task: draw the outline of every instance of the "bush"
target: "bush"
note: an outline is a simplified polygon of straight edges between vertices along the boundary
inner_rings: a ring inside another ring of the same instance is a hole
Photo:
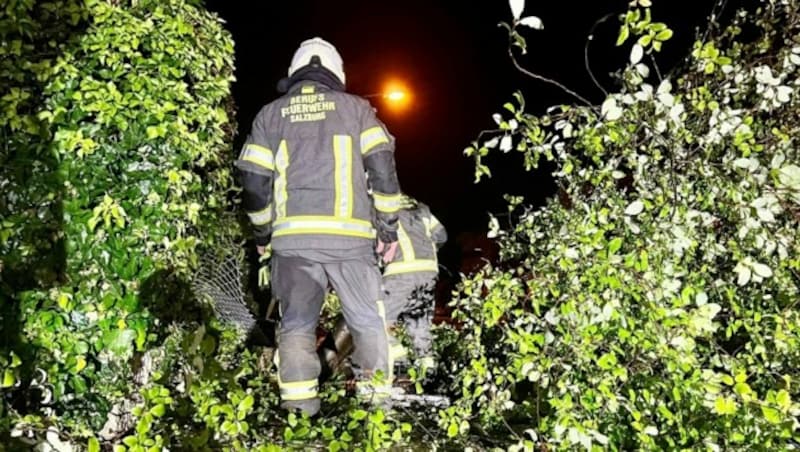
[[[761,2],[757,12],[737,15],[730,28],[712,29],[706,40],[698,40],[687,63],[662,80],[644,56],[658,51],[672,33],[666,25],[652,21],[648,1],[638,0],[622,18],[618,44],[631,46],[630,62],[622,73],[622,90],[609,95],[602,106],[561,106],[540,115],[527,113],[520,93],[498,120],[502,136],[472,144],[465,152],[476,159],[476,178],[490,173],[482,160],[494,148],[522,153],[527,168],[536,168],[542,157],[553,164],[559,194],[540,210],[525,208],[520,198],[508,197],[515,221],[503,230],[493,218],[491,233],[499,238],[504,262],[463,280],[454,303],[462,325],[460,366],[454,387],[463,395],[456,406],[443,413],[442,422],[454,437],[470,428],[469,419],[525,448],[619,450],[640,449],[798,449],[800,378],[800,242],[797,235],[800,217],[800,172],[797,139],[800,99],[800,5],[797,1]],[[526,46],[517,21],[508,27],[512,45]]]
[[[212,249],[238,233],[238,223],[225,212],[232,183],[230,171],[232,130],[229,86],[232,80],[232,41],[214,16],[183,0],[121,2],[55,1],[14,1],[0,13],[0,31],[4,42],[0,77],[12,87],[0,102],[5,149],[2,154],[0,210],[3,219],[0,231],[4,332],[2,355],[4,422],[24,420],[16,430],[44,428],[53,422],[79,436],[102,429],[112,405],[135,390],[132,365],[165,337],[167,323],[202,319],[199,308],[187,287],[201,248]]]

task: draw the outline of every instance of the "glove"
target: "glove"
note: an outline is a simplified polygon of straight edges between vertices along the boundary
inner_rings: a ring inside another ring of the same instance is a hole
[[[398,231],[398,220],[396,214],[389,218],[384,218],[379,215],[376,221],[377,237],[380,242],[387,244],[398,241],[397,229]]]

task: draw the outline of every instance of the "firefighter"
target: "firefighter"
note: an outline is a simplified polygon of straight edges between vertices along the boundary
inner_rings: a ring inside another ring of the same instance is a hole
[[[401,198],[394,158],[394,140],[367,100],[345,92],[345,76],[342,60],[335,47],[319,37],[303,41],[292,58],[287,77],[278,82],[278,91],[286,94],[262,108],[253,122],[251,131],[236,164],[239,170],[243,189],[243,205],[252,223],[258,252],[263,255],[269,242],[272,251],[271,286],[282,313],[278,342],[279,386],[283,407],[315,415],[321,407],[317,391],[320,364],[316,351],[316,329],[325,293],[329,283],[341,299],[344,316],[357,348],[353,358],[360,394],[376,401],[386,397],[392,388],[385,306],[381,296],[381,278],[375,254],[390,262],[397,249],[398,212]],[[377,220],[373,220],[373,208],[377,213]]]
[[[401,318],[417,359],[417,366],[432,372],[435,366],[432,350],[431,324],[435,305],[435,289],[438,273],[437,251],[447,241],[447,234],[445,229],[426,205],[404,194],[402,200],[402,207],[399,213],[399,248],[394,260],[388,263],[383,272],[383,281],[386,301],[387,321],[391,330],[395,330]],[[398,367],[408,367],[407,351],[393,334],[390,338],[390,350],[392,360]]]

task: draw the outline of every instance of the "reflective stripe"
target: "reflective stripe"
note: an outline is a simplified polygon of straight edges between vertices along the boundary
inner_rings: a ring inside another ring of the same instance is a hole
[[[259,211],[255,212],[248,212],[247,214],[253,224],[258,226],[263,225],[269,223],[272,219],[272,209],[270,204],[267,207]]]
[[[306,85],[308,86],[303,86],[301,89],[301,93],[304,94],[313,94],[315,91],[315,87],[312,85]]]
[[[280,395],[283,400],[303,400],[317,397],[318,393],[318,384],[316,379],[312,380],[309,380],[293,382],[283,382],[279,380]]]
[[[403,227],[402,224],[398,224],[398,236],[399,246],[402,253],[402,261],[406,262],[415,260],[415,252],[413,246],[409,237]]]
[[[366,221],[333,217],[317,216],[294,216],[286,218],[280,219],[275,222],[273,236],[276,237],[287,235],[300,234],[324,234],[341,235],[368,238],[375,238],[375,232],[371,224]]]
[[[287,190],[287,171],[289,164],[289,156],[286,141],[282,140],[278,149],[275,161],[277,172],[278,173],[274,183],[275,191],[275,202],[276,218],[278,219],[286,217],[286,205],[288,197]]]
[[[394,213],[400,210],[402,198],[401,194],[385,195],[375,192],[373,195],[373,199],[374,205],[377,210],[381,212],[388,213]]]
[[[384,276],[406,273],[430,271],[433,272],[438,273],[438,263],[434,260],[421,260],[396,262],[388,264],[384,272]]]
[[[388,137],[382,127],[378,126],[366,130],[361,133],[360,139],[361,151],[362,155],[366,154],[375,147],[383,143],[388,143],[389,141]]]
[[[335,189],[335,216],[339,217],[348,218],[352,217],[353,203],[352,162],[352,138],[348,135],[334,135],[333,139],[333,143],[335,163],[335,173],[334,177]]]
[[[244,148],[240,156],[240,160],[250,162],[267,169],[271,170],[275,170],[273,152],[269,149],[263,146],[249,142]]]
[[[383,324],[383,330],[385,335],[387,347],[386,349],[386,353],[388,368],[388,374],[385,381],[388,382],[388,389],[391,390],[391,385],[394,379],[393,371],[394,369],[394,361],[390,344],[390,340],[387,320],[386,319],[386,313],[385,306],[382,300],[377,300],[376,303],[377,304],[378,312]],[[380,390],[381,386],[376,386],[376,391]]]

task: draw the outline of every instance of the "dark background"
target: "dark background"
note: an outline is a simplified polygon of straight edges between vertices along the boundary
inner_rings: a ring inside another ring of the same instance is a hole
[[[534,81],[515,70],[507,54],[507,32],[496,24],[512,19],[507,0],[451,2],[414,0],[400,1],[325,1],[243,2],[208,0],[205,5],[224,19],[236,43],[236,79],[233,91],[238,110],[239,144],[248,131],[252,120],[261,106],[277,97],[275,85],[285,72],[299,42],[318,35],[336,45],[344,60],[348,91],[362,95],[380,92],[388,79],[404,80],[413,94],[412,105],[400,113],[388,108],[379,97],[371,99],[378,110],[378,114],[397,139],[396,161],[403,190],[430,205],[435,215],[446,225],[452,239],[443,260],[446,265],[459,268],[461,252],[484,236],[489,212],[504,212],[503,193],[527,196],[530,203],[539,204],[553,194],[553,182],[546,169],[526,174],[517,155],[500,155],[489,159],[494,177],[475,186],[473,162],[463,155],[463,150],[482,130],[494,128],[492,117],[517,89],[525,95],[529,113],[543,113],[548,106],[575,101],[553,86]],[[594,23],[609,13],[616,13],[597,27],[589,56],[592,70],[607,90],[615,87],[610,73],[624,66],[632,42],[618,48],[614,46],[619,26],[617,15],[627,9],[627,0],[528,1],[523,15],[538,15],[544,22],[543,32],[520,27],[528,41],[528,55],[519,58],[526,68],[559,81],[599,105],[604,98],[584,67],[584,43]],[[710,0],[653,0],[653,20],[666,22],[676,33],[658,58],[662,72],[666,72],[688,54],[699,27],[704,27],[717,2]],[[738,6],[732,1],[724,10],[728,15]]]

